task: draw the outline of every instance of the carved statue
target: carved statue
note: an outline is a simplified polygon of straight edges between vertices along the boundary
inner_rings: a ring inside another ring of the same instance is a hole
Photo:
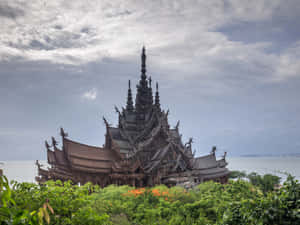
[[[217,150],[216,146],[213,146],[211,152],[211,154],[215,154],[216,150]]]
[[[192,137],[188,139],[190,140],[186,143],[185,142],[185,147],[189,149],[191,149],[191,145],[193,142],[193,138]]]
[[[52,141],[52,146],[55,147],[56,147],[58,143],[57,142],[53,136],[51,137]]]
[[[68,134],[64,132],[64,130],[61,126],[60,131],[60,135],[64,138],[68,136]]]
[[[37,159],[35,163],[39,170],[41,167],[41,165]]]

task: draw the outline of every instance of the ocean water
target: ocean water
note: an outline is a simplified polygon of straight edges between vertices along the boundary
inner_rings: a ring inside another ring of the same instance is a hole
[[[231,170],[237,170],[244,171],[248,173],[252,172],[256,172],[262,175],[268,173],[274,174],[282,178],[283,182],[286,178],[286,173],[289,173],[296,177],[296,179],[300,180],[300,157],[231,157],[227,158],[228,164],[228,168]],[[37,168],[34,160],[30,161],[4,161],[0,162],[0,167],[3,171],[4,175],[6,175],[9,180],[15,180],[21,182],[35,182],[35,177],[37,174]],[[46,161],[41,161],[42,164],[46,166]]]
[[[287,173],[290,174],[300,181],[300,157],[232,157],[227,159],[228,163],[228,168],[231,170],[235,170],[244,171],[247,173],[255,172],[261,175],[267,174],[268,173],[276,175],[281,177],[281,182],[285,181],[286,177],[287,177]]]

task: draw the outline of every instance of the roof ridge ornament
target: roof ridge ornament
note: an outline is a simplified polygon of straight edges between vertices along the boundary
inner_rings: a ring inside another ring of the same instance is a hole
[[[68,137],[68,133],[65,133],[63,128],[61,126],[60,130],[60,134],[63,138]]]
[[[50,146],[47,141],[46,139],[45,144],[45,146],[47,150],[50,150]]]
[[[178,120],[176,125],[175,128],[177,131],[178,129],[180,124],[180,120]]]
[[[191,148],[191,146],[193,142],[193,138],[191,136],[188,141],[188,142],[185,143],[185,147],[187,148]]]
[[[103,120],[107,128],[108,127],[111,125],[107,122],[107,121],[105,117],[103,115]]]
[[[215,154],[215,153],[217,149],[217,147],[215,146],[213,146],[211,152],[211,154]]]
[[[55,149],[58,143],[53,136],[51,137],[52,143],[52,145]]]
[[[117,106],[113,106],[115,107],[115,110],[120,116],[121,114]]]

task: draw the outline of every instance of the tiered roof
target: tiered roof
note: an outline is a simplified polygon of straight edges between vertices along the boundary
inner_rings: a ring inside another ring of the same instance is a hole
[[[68,177],[75,172],[93,174],[108,174],[111,179],[119,179],[123,175],[129,178],[133,176],[141,178],[159,173],[163,176],[172,176],[176,173],[185,173],[190,171],[189,175],[194,174],[205,177],[215,177],[228,175],[229,171],[225,167],[227,164],[224,158],[217,161],[214,152],[206,156],[195,158],[192,152],[192,139],[185,144],[182,143],[181,136],[179,132],[179,121],[175,127],[171,129],[168,120],[168,112],[161,109],[159,96],[158,83],[156,83],[155,97],[153,102],[152,83],[152,79],[146,75],[146,58],[145,47],[143,47],[141,58],[142,62],[141,67],[141,77],[137,87],[137,91],[134,105],[132,98],[131,81],[128,82],[128,91],[126,105],[121,111],[116,107],[119,116],[118,126],[114,127],[109,124],[105,118],[103,118],[106,126],[106,136],[105,143],[103,148],[82,144],[71,140],[67,138],[67,134],[61,128],[61,134],[63,142],[61,151],[56,147],[57,143],[53,137],[52,140],[53,151],[46,141],[48,161],[53,166],[49,171],[48,177],[54,176],[61,177],[63,173]],[[46,172],[41,170],[41,174]]]

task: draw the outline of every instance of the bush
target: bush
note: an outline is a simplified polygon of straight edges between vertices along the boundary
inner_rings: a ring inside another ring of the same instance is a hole
[[[259,186],[264,193],[275,190],[273,189],[280,184],[280,177],[270,174],[266,174],[263,176],[253,172],[254,173],[250,173],[247,177],[252,184],[256,186]]]
[[[72,225],[117,224],[121,225],[138,224],[176,225],[189,224],[214,224],[223,225],[227,224],[234,225],[247,224],[254,225],[263,224],[270,225],[289,224],[294,225],[299,224],[300,214],[300,184],[290,175],[281,188],[274,190],[274,184],[280,181],[273,175],[260,176],[252,173],[249,177],[250,182],[243,180],[230,181],[225,185],[211,181],[203,183],[189,191],[179,187],[168,188],[162,185],[151,188],[141,188],[137,189],[127,186],[109,186],[102,189],[95,185],[88,183],[82,186],[72,185],[71,182],[50,181],[40,186],[36,184],[13,182],[10,187],[5,177],[0,177],[0,224],[41,224]]]

